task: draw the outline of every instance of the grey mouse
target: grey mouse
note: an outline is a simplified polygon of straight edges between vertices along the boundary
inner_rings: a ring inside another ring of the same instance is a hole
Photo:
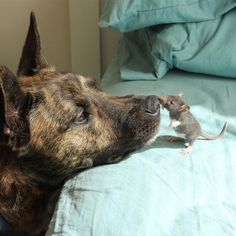
[[[182,99],[182,93],[175,95],[164,96],[160,96],[159,98],[161,105],[169,111],[170,123],[169,127],[173,128],[178,135],[178,137],[172,137],[167,140],[171,142],[177,141],[181,138],[185,139],[188,144],[188,146],[180,152],[183,156],[188,155],[192,152],[193,144],[198,137],[202,137],[208,140],[214,140],[222,136],[225,132],[229,123],[225,122],[224,126],[219,134],[215,136],[211,136],[202,132],[201,127],[199,123],[190,111],[189,112],[190,108]]]

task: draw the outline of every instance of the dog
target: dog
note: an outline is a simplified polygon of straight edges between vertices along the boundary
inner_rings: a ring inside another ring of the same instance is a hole
[[[73,73],[57,72],[54,67],[48,65],[41,52],[40,37],[35,16],[32,11],[30,18],[30,23],[25,43],[16,75],[5,66],[0,66],[0,183],[0,215],[11,227],[16,233],[29,236],[41,236],[45,235],[64,181],[80,170],[100,165],[116,163],[122,160],[130,153],[141,148],[155,139],[159,130],[160,116],[160,104],[157,96],[112,96],[101,91],[98,84],[95,80]]]

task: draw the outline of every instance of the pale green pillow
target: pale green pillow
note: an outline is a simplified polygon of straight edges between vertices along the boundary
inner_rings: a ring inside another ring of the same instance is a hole
[[[196,22],[214,19],[219,16],[227,12],[236,6],[236,0],[107,0],[103,8],[100,21],[100,27],[112,27],[122,32],[126,32],[138,29],[157,24],[175,23],[186,22]]]
[[[221,17],[216,19],[197,23],[183,23],[163,25],[150,29],[146,29],[138,30],[133,32],[125,33],[122,41],[118,50],[120,56],[121,72],[121,76],[123,80],[156,79],[161,79],[170,69],[175,68],[181,69],[187,71],[236,78],[236,32],[235,28],[236,16],[236,9],[233,9]],[[136,71],[136,76],[129,72]]]

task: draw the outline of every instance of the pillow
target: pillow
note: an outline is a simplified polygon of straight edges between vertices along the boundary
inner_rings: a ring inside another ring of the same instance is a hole
[[[152,60],[150,44],[150,38],[148,32],[145,30],[132,31],[134,32],[125,33],[118,46],[117,54],[118,56],[118,61],[120,68],[120,76],[122,80],[155,80],[157,79]]]
[[[156,31],[148,31],[150,38],[151,46],[152,44],[151,52],[153,63],[157,77],[160,78],[164,76],[166,72],[174,67],[187,71],[209,74],[213,75],[231,77],[236,78],[236,32],[235,28],[236,16],[236,9],[233,9],[222,17],[215,20],[208,21],[197,23],[175,24],[168,26]]]
[[[150,79],[162,78],[169,70],[175,67],[187,71],[236,78],[236,32],[235,28],[236,16],[236,9],[233,9],[221,17],[216,19],[197,23],[183,23],[164,25],[127,33],[124,34],[124,38],[119,49],[121,69],[121,77],[125,80]],[[149,75],[154,69],[155,75],[144,78],[146,76],[137,76],[127,72],[134,70],[137,74],[138,69],[142,75],[143,73],[144,61],[149,64],[149,69],[147,66],[145,71],[149,70]],[[142,57],[142,61],[136,59]],[[137,56],[132,56],[136,54],[140,54]],[[150,69],[151,65],[154,68]]]
[[[100,27],[112,27],[122,32],[126,32],[138,29],[157,24],[169,23],[186,22],[195,22],[213,19],[227,12],[231,9],[236,6],[235,0],[107,0],[103,8],[100,21]]]

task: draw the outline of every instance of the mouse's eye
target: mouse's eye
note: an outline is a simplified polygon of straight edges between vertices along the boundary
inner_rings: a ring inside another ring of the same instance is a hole
[[[169,105],[173,105],[174,102],[171,100],[167,103],[169,103]]]

